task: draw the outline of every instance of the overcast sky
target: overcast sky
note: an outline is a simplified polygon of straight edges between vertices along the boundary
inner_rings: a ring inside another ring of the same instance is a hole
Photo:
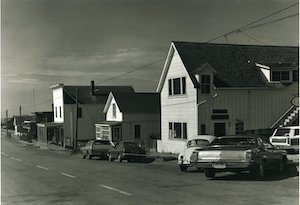
[[[27,113],[35,111],[47,111],[51,110],[52,93],[49,87],[54,84],[63,83],[67,85],[89,85],[92,79],[99,85],[132,85],[136,91],[155,91],[163,66],[163,61],[146,68],[112,80],[101,82],[159,60],[166,57],[171,41],[181,41],[204,42],[216,36],[233,30],[294,4],[297,0],[173,0],[2,0],[1,53],[1,117],[5,116],[5,110],[9,109],[9,115],[18,114],[19,105],[22,105],[22,112]],[[228,42],[233,44],[280,45],[298,46],[299,15],[288,18],[245,31],[249,37],[240,33],[227,36]],[[261,23],[298,13],[298,5],[262,21]],[[225,38],[219,38],[211,43],[226,43]]]

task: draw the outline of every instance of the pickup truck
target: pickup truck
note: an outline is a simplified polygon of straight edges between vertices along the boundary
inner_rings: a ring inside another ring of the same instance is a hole
[[[87,157],[88,159],[92,159],[92,157],[97,156],[101,158],[107,158],[108,156],[108,150],[113,146],[109,140],[89,140],[86,145],[80,149],[81,154],[83,159]]]

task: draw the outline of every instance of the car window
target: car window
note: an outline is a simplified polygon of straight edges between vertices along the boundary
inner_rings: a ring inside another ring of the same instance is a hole
[[[95,140],[94,145],[108,145],[111,143],[108,141],[96,141]]]
[[[260,147],[263,147],[267,149],[273,149],[274,148],[272,144],[260,138],[258,138],[258,143]]]
[[[210,143],[209,142],[208,140],[200,139],[195,139],[188,141],[187,145],[188,149],[190,147],[193,147],[206,146]]]
[[[284,136],[289,135],[290,129],[282,128],[281,129],[277,129],[274,135],[275,136]]]
[[[235,137],[233,138],[218,138],[214,140],[211,144],[212,145],[225,145],[242,146],[255,146],[255,139],[253,138],[241,138]]]

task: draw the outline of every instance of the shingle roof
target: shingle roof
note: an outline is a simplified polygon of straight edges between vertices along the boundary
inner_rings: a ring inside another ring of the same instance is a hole
[[[76,87],[78,87],[78,102],[81,104],[97,104],[99,103],[104,105],[110,92],[114,92],[129,93],[134,92],[134,91],[133,87],[129,86],[95,86],[95,91],[94,89],[95,94],[96,95],[92,96],[90,91],[91,87],[89,86],[65,86],[63,87],[64,91],[64,103],[67,104],[73,104],[75,103],[76,93]]]
[[[298,47],[282,46],[270,46],[248,45],[240,45],[218,44],[204,43],[182,42],[176,42],[174,44],[195,86],[197,86],[197,81],[194,75],[198,72],[197,71],[203,64],[208,63],[216,72],[214,76],[214,85],[217,87],[254,87],[267,86],[267,81],[255,63],[272,66],[294,67],[298,67]]]
[[[155,114],[160,113],[160,97],[159,93],[113,93],[113,97],[114,97],[119,108],[122,113],[147,113],[147,114],[151,113]]]

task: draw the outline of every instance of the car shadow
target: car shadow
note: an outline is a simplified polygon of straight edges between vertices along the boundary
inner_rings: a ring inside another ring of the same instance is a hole
[[[260,178],[256,176],[251,175],[249,172],[234,173],[228,172],[224,173],[227,175],[222,174],[222,176],[219,176],[217,175],[221,173],[216,173],[216,175],[215,177],[210,179],[211,180],[220,180],[239,181],[278,181],[286,179],[293,177],[299,176],[299,172],[295,169],[297,168],[289,167],[285,172],[281,174],[275,171],[271,171],[271,170],[266,171],[266,175],[264,178]]]

